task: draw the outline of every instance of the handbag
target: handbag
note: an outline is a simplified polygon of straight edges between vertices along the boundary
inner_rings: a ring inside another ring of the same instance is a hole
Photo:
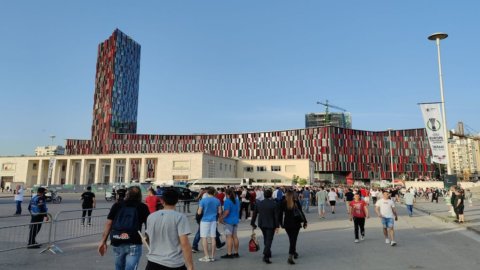
[[[295,203],[293,210],[293,215],[296,221],[297,220],[299,222],[305,222],[305,217],[300,209],[298,208],[296,204]]]
[[[260,246],[257,239],[256,240],[256,235],[253,229],[252,231],[251,238],[248,245],[249,249],[249,252],[256,252],[260,250]]]

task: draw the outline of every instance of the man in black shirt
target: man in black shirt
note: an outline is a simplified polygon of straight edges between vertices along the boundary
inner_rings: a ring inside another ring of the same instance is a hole
[[[115,256],[115,269],[137,269],[142,253],[142,240],[137,231],[141,231],[142,225],[146,223],[147,218],[149,214],[149,209],[142,201],[142,196],[140,188],[137,186],[132,186],[127,189],[125,200],[115,203],[110,210],[107,219],[101,241],[98,247],[98,253],[102,256],[107,252],[107,239],[110,234],[111,243]],[[135,224],[137,228],[121,228],[125,230],[125,232],[115,230],[118,225],[123,225],[123,221],[129,225]],[[135,215],[138,220],[128,219],[132,214],[131,210],[135,210]],[[120,217],[116,219],[117,215]]]
[[[354,199],[354,194],[352,190],[353,189],[348,189],[348,192],[345,193],[345,200],[347,208],[347,213],[351,214],[350,213],[350,204]]]
[[[91,193],[91,188],[92,187],[88,186],[87,191],[81,194],[82,206],[82,218],[81,225],[84,226],[85,224],[85,216],[88,215],[88,226],[91,226],[91,217],[92,209],[96,207],[95,195],[92,191]]]

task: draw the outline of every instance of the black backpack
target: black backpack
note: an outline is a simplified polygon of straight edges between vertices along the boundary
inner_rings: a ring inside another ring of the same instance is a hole
[[[119,210],[114,219],[111,230],[110,235],[111,245],[115,246],[123,244],[131,244],[133,240],[138,233],[139,225],[138,213],[137,206],[128,206],[122,203]]]

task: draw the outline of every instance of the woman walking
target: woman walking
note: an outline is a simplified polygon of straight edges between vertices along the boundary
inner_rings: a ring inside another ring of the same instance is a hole
[[[294,259],[298,259],[298,254],[296,251],[296,245],[299,232],[303,223],[303,228],[306,229],[307,227],[307,221],[302,209],[300,202],[294,199],[294,194],[292,190],[288,190],[285,195],[285,200],[281,203],[280,207],[280,211],[279,220],[280,224],[285,230],[288,236],[289,240],[289,253],[288,264],[295,264]]]
[[[239,248],[239,242],[237,234],[239,219],[240,206],[240,202],[233,188],[228,188],[226,191],[226,199],[224,203],[224,210],[220,218],[220,223],[224,224],[224,228],[226,238],[227,246],[227,253],[220,258],[227,259],[238,258],[239,256],[238,252]]]
[[[358,244],[359,240],[364,240],[365,234],[365,228],[364,230],[365,222],[365,218],[369,218],[368,207],[367,203],[364,201],[360,199],[360,195],[358,193],[354,195],[354,201],[351,202],[349,206],[350,208],[350,221],[352,221],[353,219],[354,225],[355,238],[354,242]],[[359,239],[359,229],[361,235]]]

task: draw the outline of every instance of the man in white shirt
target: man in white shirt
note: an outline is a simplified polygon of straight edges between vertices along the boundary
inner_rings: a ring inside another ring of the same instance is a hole
[[[22,186],[20,185],[18,185],[16,186],[15,197],[14,199],[16,203],[16,211],[14,215],[21,215],[22,210],[21,205],[23,201],[24,195],[24,190]]]
[[[327,194],[331,209],[332,214],[335,214],[335,207],[337,199],[337,193],[336,193],[334,188],[331,188],[330,192]]]
[[[265,200],[264,199],[264,193],[262,189],[260,188],[256,188],[256,200],[261,201]]]
[[[404,197],[405,204],[409,215],[411,218],[413,214],[413,207],[415,200],[415,196],[413,191],[409,189],[405,194]]]
[[[396,222],[398,219],[397,213],[395,208],[395,204],[389,197],[389,191],[383,191],[383,198],[377,201],[375,207],[375,211],[377,215],[381,220],[383,226],[383,230],[385,238],[385,243],[395,247],[396,243],[394,240],[394,218]]]

